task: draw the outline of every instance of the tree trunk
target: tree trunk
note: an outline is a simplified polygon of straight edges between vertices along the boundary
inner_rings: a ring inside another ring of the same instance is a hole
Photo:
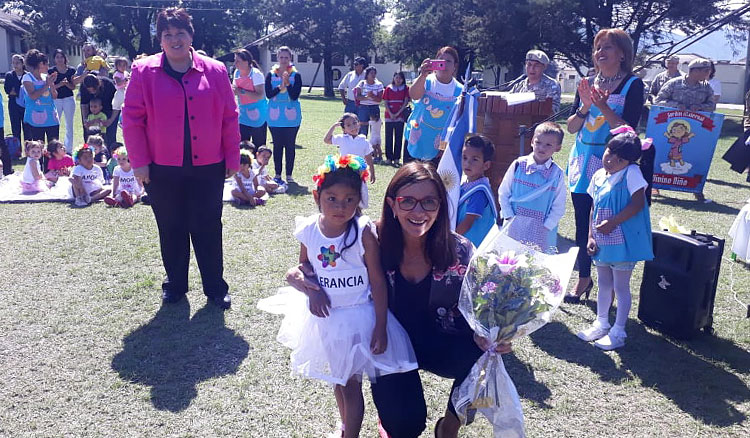
[[[329,48],[324,48],[323,52],[324,82],[324,96],[331,98],[335,97],[333,83],[332,60],[332,54]]]

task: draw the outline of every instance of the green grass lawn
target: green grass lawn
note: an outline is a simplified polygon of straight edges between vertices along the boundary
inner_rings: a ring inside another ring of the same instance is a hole
[[[298,245],[292,236],[294,217],[314,213],[310,176],[333,147],[322,144],[323,135],[343,110],[339,100],[302,97],[304,122],[299,136],[295,176],[301,187],[289,194],[273,197],[265,208],[247,209],[224,205],[224,275],[232,290],[233,308],[225,314],[205,305],[196,264],[192,261],[189,302],[160,309],[160,285],[163,275],[156,227],[150,207],[140,205],[128,210],[106,208],[103,203],[79,210],[62,203],[30,204],[1,204],[0,300],[0,437],[142,437],[165,436],[322,437],[333,428],[338,418],[332,391],[320,382],[290,377],[289,352],[274,340],[281,318],[256,310],[256,303],[284,284],[283,273],[297,260]],[[750,431],[750,321],[735,297],[750,303],[750,270],[724,259],[714,313],[716,334],[681,343],[643,326],[636,318],[642,267],[636,268],[631,285],[634,293],[626,348],[606,354],[574,337],[577,330],[595,320],[595,305],[564,305],[547,327],[514,343],[514,353],[503,358],[521,396],[529,436],[742,437]],[[654,228],[662,215],[673,215],[688,228],[725,237],[734,217],[750,195],[749,185],[720,158],[740,131],[738,121],[727,121],[704,194],[716,202],[707,205],[694,203],[691,195],[667,191],[655,199],[651,212]],[[423,437],[430,437],[433,423],[442,415],[451,382],[423,373],[430,422]],[[369,216],[378,218],[384,190],[395,169],[377,166],[377,183],[371,187]],[[366,413],[362,437],[376,437],[376,413],[366,385]],[[490,437],[492,432],[484,418],[460,432],[462,437]],[[574,238],[572,206],[559,226],[562,239]],[[563,164],[573,140],[570,134],[556,159]]]

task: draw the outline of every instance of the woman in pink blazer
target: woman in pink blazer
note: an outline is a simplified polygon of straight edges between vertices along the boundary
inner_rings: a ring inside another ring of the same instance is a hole
[[[237,106],[225,66],[217,61],[197,54],[191,47],[194,31],[191,18],[184,9],[169,8],[159,13],[155,24],[163,52],[135,61],[123,108],[123,135],[136,176],[144,182],[159,230],[162,259],[167,277],[162,286],[162,299],[165,304],[181,301],[187,291],[191,240],[201,274],[204,292],[210,302],[225,310],[232,306],[227,284],[223,279],[222,232],[222,199],[224,179],[234,174],[239,168],[239,131]]]

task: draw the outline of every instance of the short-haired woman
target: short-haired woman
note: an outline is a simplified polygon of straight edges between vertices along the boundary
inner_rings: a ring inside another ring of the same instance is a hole
[[[225,310],[231,306],[228,286],[223,277],[222,224],[222,200],[224,181],[239,169],[239,131],[237,107],[226,68],[222,63],[195,53],[192,47],[194,31],[191,17],[182,8],[168,8],[157,15],[156,28],[163,52],[134,61],[123,108],[123,131],[134,173],[145,184],[158,227],[162,258],[167,277],[162,286],[162,299],[166,304],[180,301],[188,290],[188,274],[191,240],[201,275],[204,293],[209,302]]]
[[[584,249],[588,242],[590,214],[593,200],[587,192],[591,178],[596,171],[602,167],[602,157],[612,128],[626,124],[637,128],[644,102],[644,83],[632,73],[634,54],[632,41],[627,33],[620,29],[602,29],[595,36],[592,57],[597,72],[595,77],[580,81],[573,106],[574,112],[567,120],[567,130],[576,135],[576,142],[570,153],[568,165],[568,179],[575,216],[577,246]],[[583,295],[587,297],[593,286],[591,275],[591,257],[584,251],[579,251],[577,258],[579,277],[573,293],[565,297],[566,302],[578,303]],[[641,171],[649,185],[646,191],[649,203],[655,151],[653,147],[643,153],[641,160]]]

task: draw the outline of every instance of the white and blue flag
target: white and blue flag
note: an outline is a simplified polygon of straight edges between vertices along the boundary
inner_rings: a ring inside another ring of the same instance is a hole
[[[457,100],[449,116],[448,122],[441,135],[441,139],[446,145],[437,170],[446,188],[449,207],[451,229],[455,231],[462,173],[462,149],[467,134],[476,133],[476,116],[480,92],[474,87],[469,88],[469,80],[471,76],[471,63],[467,68],[463,93]]]

